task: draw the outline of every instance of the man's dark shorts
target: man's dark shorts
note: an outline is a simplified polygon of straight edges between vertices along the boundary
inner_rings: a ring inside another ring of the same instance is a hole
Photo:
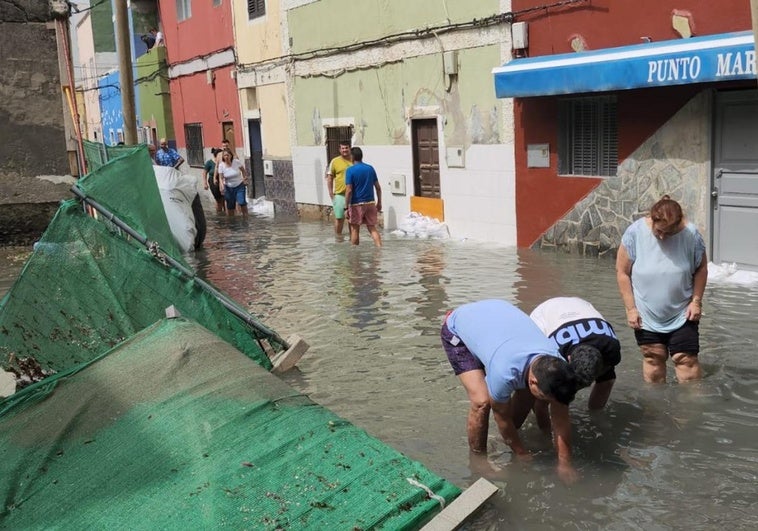
[[[635,330],[635,338],[639,346],[651,344],[662,344],[667,347],[669,356],[679,353],[698,356],[699,350],[699,323],[696,321],[686,321],[684,325],[675,331],[667,333],[661,333],[640,329]]]
[[[445,320],[441,329],[441,342],[455,375],[474,370],[484,370],[483,364],[473,355],[462,341],[449,330]]]

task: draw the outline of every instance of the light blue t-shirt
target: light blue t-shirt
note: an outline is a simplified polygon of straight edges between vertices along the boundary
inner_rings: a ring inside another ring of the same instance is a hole
[[[622,242],[633,265],[631,279],[635,304],[642,319],[642,329],[662,333],[668,333],[681,327],[686,322],[686,310],[693,294],[693,277],[704,256],[705,244],[695,225],[689,222],[683,230],[662,240],[658,239],[644,217],[629,226],[622,237]]]
[[[554,342],[547,338],[527,314],[508,302],[501,300],[490,299],[467,304],[459,307],[448,316],[447,325],[450,331],[463,341],[467,348],[485,367],[485,379],[491,397],[498,402],[507,402],[513,390],[526,388],[525,374],[529,363],[535,355],[548,355],[557,357],[562,359]]]

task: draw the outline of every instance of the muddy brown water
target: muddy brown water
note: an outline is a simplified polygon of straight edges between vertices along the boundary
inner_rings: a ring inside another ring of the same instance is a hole
[[[642,383],[640,356],[630,330],[624,326],[623,308],[616,287],[613,261],[556,253],[534,252],[465,241],[403,238],[384,233],[385,247],[375,250],[365,232],[359,248],[335,241],[329,222],[287,222],[255,216],[231,220],[209,213],[206,248],[189,259],[198,272],[226,292],[284,337],[296,332],[311,345],[307,355],[283,378],[299,391],[461,487],[466,488],[482,474],[469,463],[465,429],[467,399],[439,344],[439,325],[446,310],[480,298],[498,297],[510,300],[528,312],[547,297],[576,295],[590,300],[615,327],[622,344],[622,363],[617,369],[618,380],[606,410],[590,415],[586,409],[587,391],[581,391],[572,406],[574,460],[582,479],[569,488],[559,482],[554,472],[555,456],[550,443],[530,420],[520,433],[536,457],[530,464],[515,463],[492,423],[490,430],[490,462],[494,470],[485,475],[501,489],[463,529],[677,529],[758,529],[758,325],[758,288],[710,284],[705,292],[701,342],[705,379],[694,384],[678,385],[669,371],[669,383],[655,387]],[[21,266],[0,260],[0,291],[11,282]]]

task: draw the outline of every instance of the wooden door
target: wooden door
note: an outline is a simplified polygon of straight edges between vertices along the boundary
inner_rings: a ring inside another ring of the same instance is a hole
[[[439,147],[437,125],[437,119],[430,119],[412,120],[412,135],[414,166],[414,195],[429,198],[440,198],[440,176]]]

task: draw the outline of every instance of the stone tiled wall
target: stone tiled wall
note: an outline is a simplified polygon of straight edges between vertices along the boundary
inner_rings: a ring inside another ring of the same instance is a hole
[[[625,229],[635,220],[645,215],[651,206],[665,193],[680,202],[687,218],[698,226],[704,238],[708,241],[710,202],[709,188],[711,163],[710,156],[711,128],[711,92],[703,91],[686,105],[618,167],[617,176],[609,178],[581,201],[562,219],[545,232],[532,248],[555,249],[590,255],[615,255]]]
[[[293,171],[293,165],[291,160],[273,160],[273,175],[265,175],[264,180],[266,194],[266,198],[274,203],[276,215],[298,216],[298,209],[295,199],[295,195]]]

